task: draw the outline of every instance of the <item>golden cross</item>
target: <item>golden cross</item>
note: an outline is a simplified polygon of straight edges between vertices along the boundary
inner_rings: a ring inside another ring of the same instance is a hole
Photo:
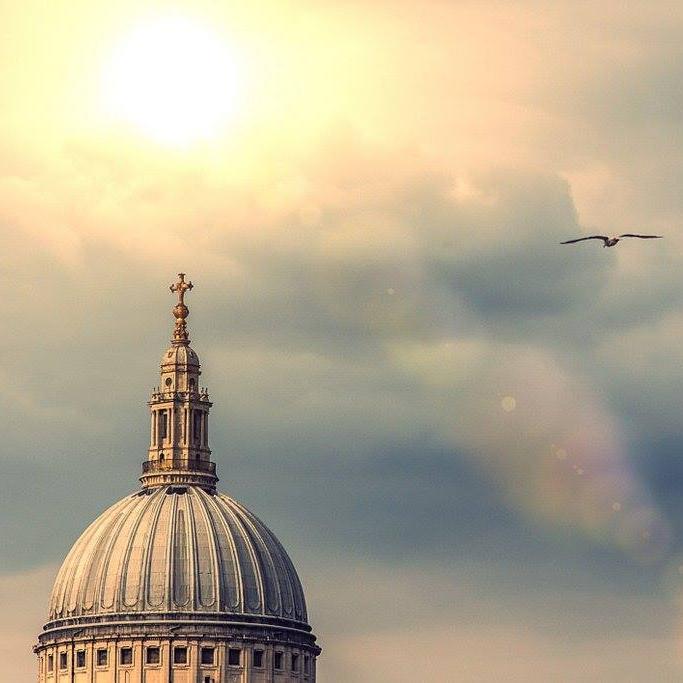
[[[185,273],[178,273],[179,280],[177,283],[170,285],[170,291],[174,293],[178,292],[179,305],[184,305],[184,296],[186,291],[193,288],[193,282],[185,282]]]

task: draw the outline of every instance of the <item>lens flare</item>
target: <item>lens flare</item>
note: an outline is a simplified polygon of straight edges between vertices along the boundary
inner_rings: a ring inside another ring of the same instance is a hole
[[[617,548],[638,564],[660,563],[671,548],[671,532],[668,522],[630,460],[618,421],[588,384],[566,373],[557,361],[543,349],[482,339],[461,341],[456,338],[436,344],[415,344],[395,349],[395,357],[400,366],[418,378],[435,398],[435,411],[440,411],[444,433],[461,450],[477,460],[514,505],[549,529],[564,529],[587,536],[592,542]],[[505,386],[510,393],[496,397],[496,405],[515,419],[491,419],[492,388]]]
[[[515,398],[511,396],[506,396],[501,400],[501,405],[502,409],[506,412],[510,412],[514,411],[517,406],[517,402]]]

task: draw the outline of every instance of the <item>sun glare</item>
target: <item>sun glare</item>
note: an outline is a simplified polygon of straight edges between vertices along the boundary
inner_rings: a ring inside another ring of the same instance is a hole
[[[105,70],[103,80],[103,99],[110,114],[133,125],[146,135],[162,143],[180,145],[215,136],[235,112],[240,86],[236,59],[227,46],[211,29],[183,18],[173,17],[149,22],[133,30],[118,46]]]

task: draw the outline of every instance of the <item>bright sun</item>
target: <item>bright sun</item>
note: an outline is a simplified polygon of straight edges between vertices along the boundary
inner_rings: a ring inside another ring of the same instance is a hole
[[[104,73],[103,94],[106,108],[116,117],[131,123],[146,135],[166,144],[183,145],[218,134],[221,127],[235,111],[240,88],[237,63],[227,46],[209,29],[186,19],[171,17],[150,22],[138,27],[120,43]]]

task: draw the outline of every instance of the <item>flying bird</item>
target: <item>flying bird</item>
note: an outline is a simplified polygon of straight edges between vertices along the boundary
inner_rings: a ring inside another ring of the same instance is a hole
[[[651,239],[662,238],[662,236],[656,235],[645,235],[628,233],[615,237],[611,237],[600,235],[594,235],[566,241],[560,244],[572,244],[583,241],[590,240],[603,240],[603,247],[613,247],[622,239],[628,237],[644,239]]]

